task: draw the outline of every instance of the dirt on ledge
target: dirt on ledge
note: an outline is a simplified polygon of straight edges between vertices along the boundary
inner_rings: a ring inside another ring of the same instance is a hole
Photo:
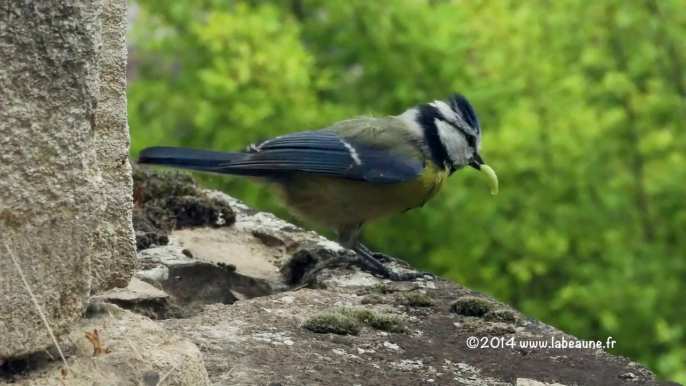
[[[185,173],[173,171],[159,171],[149,168],[133,165],[133,196],[134,202],[133,221],[138,251],[154,246],[167,245],[169,241],[168,237],[172,230],[206,226],[219,227],[232,225],[235,221],[235,214],[226,201],[211,198],[207,193],[197,186],[192,177]]]

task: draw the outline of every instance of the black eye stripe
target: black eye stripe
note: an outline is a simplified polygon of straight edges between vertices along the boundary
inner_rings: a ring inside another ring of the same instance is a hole
[[[432,160],[436,166],[443,168],[452,164],[445,146],[439,135],[435,120],[438,119],[444,120],[443,116],[437,108],[428,104],[425,104],[418,107],[417,121],[424,131],[424,137],[429,149]]]
[[[466,138],[469,148],[476,149],[477,145],[476,144],[476,137],[472,135],[467,135]]]

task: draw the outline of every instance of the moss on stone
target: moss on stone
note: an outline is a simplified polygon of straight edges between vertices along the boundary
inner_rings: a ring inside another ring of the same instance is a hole
[[[398,291],[399,290],[390,285],[382,283],[379,283],[369,288],[369,292],[371,293],[386,294],[390,294]]]
[[[346,314],[338,312],[316,315],[307,320],[303,326],[305,328],[316,333],[332,333],[340,335],[357,335],[359,332],[362,325],[358,319]]]
[[[393,333],[399,333],[407,331],[407,327],[402,317],[396,315],[379,313],[372,310],[357,308],[342,308],[329,313],[321,314],[308,319],[302,327],[317,333],[332,333],[340,335],[357,335],[362,326],[367,326],[377,330]]]
[[[181,196],[194,196],[198,194],[198,188],[193,178],[188,174],[176,171],[158,171],[151,169],[134,166],[132,170],[132,176],[134,184],[134,201],[141,203],[153,201],[165,198]]]
[[[412,307],[430,307],[435,305],[435,301],[432,297],[425,293],[417,292],[409,292],[405,294],[405,304]]]
[[[478,318],[472,317],[467,317],[460,323],[460,327],[465,330],[468,331],[475,332],[483,330],[485,324],[483,320]]]
[[[343,309],[339,311],[343,314],[348,315],[357,320],[361,323],[377,330],[379,330],[394,333],[403,332],[407,330],[404,321],[400,316],[396,315],[379,313],[375,311],[367,309]]]
[[[492,310],[494,306],[492,302],[482,298],[471,296],[466,296],[456,300],[450,304],[450,311],[465,316],[482,317]]]
[[[373,318],[365,320],[365,324],[366,324],[375,329],[392,333],[401,333],[407,331],[407,327],[405,325],[403,320],[400,316],[396,315],[386,314],[376,314]]]
[[[498,322],[510,324],[515,325],[517,321],[517,316],[515,312],[511,310],[505,309],[498,310],[493,310],[489,312],[484,315],[484,320],[492,322]]]

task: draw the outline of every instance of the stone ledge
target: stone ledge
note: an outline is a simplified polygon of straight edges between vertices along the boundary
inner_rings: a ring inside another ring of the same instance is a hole
[[[298,288],[282,276],[279,283],[274,275],[303,250],[324,256],[335,256],[343,251],[340,246],[312,232],[307,232],[266,213],[261,213],[220,192],[207,192],[213,197],[228,202],[236,214],[236,222],[230,227],[213,229],[201,228],[172,232],[170,242],[177,251],[188,250],[195,260],[236,264],[236,271],[254,279],[268,281],[274,290],[271,295],[237,299],[229,304],[209,304],[189,318],[158,320],[165,329],[188,339],[197,344],[204,356],[210,379],[217,384],[243,385],[266,384],[287,386],[331,384],[352,385],[490,385],[494,386],[655,385],[654,375],[644,367],[624,358],[593,349],[469,349],[465,343],[469,336],[514,338],[518,340],[550,340],[553,336],[569,340],[574,338],[488,297],[447,281],[389,282],[352,268],[324,270],[318,277],[318,289]],[[341,312],[341,309],[368,315],[376,314],[402,320],[406,329],[403,333],[378,330],[383,323],[360,322],[358,335],[320,334],[304,328],[313,317]],[[166,253],[164,248],[156,248],[140,255]],[[204,242],[211,239],[217,245],[209,249]],[[247,258],[236,259],[236,253]],[[460,298],[459,307],[452,304]]]
[[[109,304],[102,304],[89,307],[89,312],[61,344],[62,349],[66,356],[69,369],[63,373],[65,368],[54,348],[48,356],[52,355],[55,359],[29,360],[29,366],[24,373],[10,378],[7,384],[0,379],[0,385],[47,386],[137,385],[154,386],[166,375],[164,385],[191,386],[208,385],[208,379],[201,354],[195,345],[164,330],[152,320]],[[97,330],[104,353],[94,356],[94,346],[87,340],[85,332],[93,332]]]

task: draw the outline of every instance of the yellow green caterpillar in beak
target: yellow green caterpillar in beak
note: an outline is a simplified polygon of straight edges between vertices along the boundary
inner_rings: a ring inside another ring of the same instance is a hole
[[[491,189],[491,194],[493,195],[497,195],[498,191],[498,180],[497,176],[495,172],[490,166],[483,164],[484,165],[480,165],[480,171],[486,175],[487,176],[489,185]]]
[[[485,174],[488,179],[489,186],[490,186],[492,195],[497,195],[498,191],[498,179],[496,174],[494,170],[490,166],[486,165],[481,157],[478,153],[475,153],[469,165],[473,168]]]

